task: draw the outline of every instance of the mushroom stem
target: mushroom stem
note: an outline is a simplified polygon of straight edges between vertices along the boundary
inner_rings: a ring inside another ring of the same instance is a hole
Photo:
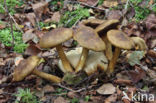
[[[73,72],[73,70],[64,52],[61,44],[59,45],[57,45],[56,48],[58,52],[58,54],[61,60],[64,67],[67,72]]]
[[[33,74],[34,74],[40,77],[55,83],[60,83],[61,82],[61,78],[57,77],[58,76],[51,75],[47,73],[42,72],[36,69],[33,70]]]
[[[102,40],[105,42],[106,46],[106,50],[104,52],[106,56],[109,61],[111,60],[113,56],[112,49],[112,45],[109,41],[106,36],[102,36]]]
[[[114,71],[115,65],[118,58],[120,54],[121,49],[117,47],[116,46],[115,51],[111,60],[110,61],[108,68],[108,70],[109,72],[107,73],[112,73]]]
[[[80,71],[80,69],[81,71],[84,66],[87,58],[87,57],[89,50],[87,48],[83,48],[79,61],[76,67],[76,73]]]

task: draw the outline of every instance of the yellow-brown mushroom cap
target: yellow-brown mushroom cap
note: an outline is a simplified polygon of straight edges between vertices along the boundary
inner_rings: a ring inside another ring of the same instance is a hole
[[[36,56],[32,56],[30,57],[26,60],[21,61],[18,66],[14,69],[13,78],[14,81],[21,81],[22,80],[27,76],[32,73],[34,69],[38,64],[40,60],[40,58]]]
[[[57,28],[55,29],[54,29],[43,36],[40,40],[39,44],[41,48],[49,48],[54,47],[64,42],[72,37],[73,33],[72,29],[66,28]]]
[[[99,25],[105,22],[107,20],[103,20],[94,18],[89,18],[91,19],[84,20],[81,22],[83,25],[88,26],[94,28],[95,28]]]
[[[89,49],[96,51],[103,51],[105,48],[105,43],[104,42],[92,28],[83,26],[83,27],[78,28],[78,31],[77,29],[73,36],[74,38],[81,46],[86,48]]]
[[[119,22],[119,20],[113,19],[112,20],[108,20],[104,22],[100,25],[97,27],[96,27],[95,31],[98,33],[105,30],[112,28],[114,28],[115,25],[116,27]]]
[[[107,32],[107,37],[110,43],[114,45],[116,47],[118,47],[124,49],[130,49],[134,48],[134,44],[132,40],[129,38],[131,37],[129,37],[123,32],[119,30],[111,30]]]

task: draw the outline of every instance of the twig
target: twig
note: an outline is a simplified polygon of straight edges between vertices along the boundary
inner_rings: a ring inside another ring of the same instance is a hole
[[[60,84],[52,84],[58,86],[65,89],[69,91],[76,92],[80,92],[87,89],[88,88],[82,88],[78,90],[74,90],[64,86]]]
[[[93,6],[91,6],[85,3],[76,1],[67,1],[67,3],[73,3],[82,5],[86,6],[90,8],[97,9],[103,11],[105,11],[105,9],[100,8]]]
[[[13,28],[12,19],[10,17],[10,23],[11,29],[12,41],[12,45],[14,48],[14,41],[15,39],[13,33]]]
[[[16,21],[12,15],[8,12],[8,16],[12,19],[15,24],[16,28],[22,32],[23,33],[24,33],[20,27],[18,25]],[[1,3],[0,5],[5,12],[7,12],[7,11],[3,6]]]

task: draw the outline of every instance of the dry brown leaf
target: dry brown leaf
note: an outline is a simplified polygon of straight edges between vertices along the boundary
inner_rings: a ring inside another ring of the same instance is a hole
[[[119,10],[113,10],[109,12],[107,18],[108,20],[112,19],[116,19],[120,20],[122,16],[122,12]]]
[[[146,76],[146,75],[145,71],[140,68],[141,67],[135,66],[135,70],[132,70],[128,72],[129,76],[130,76],[133,83],[137,83],[138,82]]]
[[[48,10],[48,2],[38,2],[40,3],[32,4],[32,7],[36,15],[40,20],[41,18],[43,13],[44,15]]]
[[[107,98],[106,98],[104,103],[109,103],[116,102],[117,98],[117,94],[112,94],[112,95]]]
[[[35,21],[36,17],[34,13],[28,13],[27,15],[26,13],[26,18],[32,25],[33,26],[35,27],[36,23],[36,19]]]
[[[57,97],[54,101],[54,103],[70,103],[62,97]]]
[[[37,36],[33,33],[34,29],[31,29],[27,31],[23,34],[22,38],[24,43],[28,42],[29,41],[35,39],[33,38],[37,38]]]
[[[116,88],[112,85],[114,84],[108,83],[106,84],[104,84],[99,88],[97,90],[98,93],[103,95],[107,95],[114,94],[116,92]]]
[[[118,79],[114,81],[115,83],[123,85],[123,84],[132,85],[132,81],[130,80],[120,79]]]
[[[44,94],[45,93],[55,92],[55,91],[54,87],[50,85],[47,85],[43,87]]]
[[[156,28],[156,18],[155,14],[151,14],[146,18],[145,22],[146,26],[146,28],[150,30],[151,29]]]
[[[83,2],[91,6],[96,6],[98,4],[99,0],[78,0],[79,2]]]
[[[29,55],[36,55],[40,53],[42,51],[34,44],[29,44],[29,45],[26,49],[24,54]]]
[[[114,7],[118,5],[118,1],[116,0],[105,0],[102,5],[102,6],[107,7],[109,8]]]
[[[52,17],[51,20],[51,21],[56,22],[58,23],[60,20],[60,16],[61,18],[60,12],[55,12]]]

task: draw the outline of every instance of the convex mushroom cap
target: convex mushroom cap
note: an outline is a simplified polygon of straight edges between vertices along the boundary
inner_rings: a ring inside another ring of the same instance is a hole
[[[27,59],[20,62],[18,66],[14,69],[13,77],[13,81],[20,81],[22,80],[27,76],[31,74],[35,74],[36,75],[52,82],[58,83],[61,82],[61,78],[58,77],[47,73],[42,72],[34,68],[37,67],[40,62],[41,59],[39,57],[35,56],[32,56]]]
[[[84,20],[80,23],[86,26],[90,26],[89,27],[95,28],[99,25],[107,21],[105,20],[104,20],[93,18],[89,18],[91,19]]]
[[[110,43],[114,45],[116,47],[124,49],[129,49],[127,50],[134,48],[134,42],[129,38],[131,37],[129,37],[123,32],[119,30],[111,30],[107,32],[107,37]]]
[[[55,29],[54,29],[43,36],[40,40],[39,44],[41,48],[49,48],[54,47],[68,40],[72,37],[73,33],[72,29],[66,28],[57,28]]]
[[[71,38],[73,34],[73,30],[68,28],[57,28],[55,29],[54,29],[43,36],[40,40],[39,44],[41,48],[49,48],[56,47],[58,54],[61,59],[64,66],[66,70],[66,72],[73,72],[73,70],[70,64],[67,59],[65,54],[64,53],[62,46],[62,43]]]
[[[103,41],[94,30],[95,29],[93,29],[89,27],[84,26],[79,28],[78,27],[78,31],[77,29],[76,31],[73,36],[73,37],[82,47],[92,50],[97,51],[101,51],[105,50],[105,43]]]
[[[133,41],[135,45],[135,49],[138,50],[147,50],[147,46],[145,42],[142,38],[138,37],[131,37],[131,38]]]
[[[106,33],[102,31],[106,31],[107,33],[107,30],[111,29],[115,27],[116,27],[119,22],[119,20],[115,19],[111,19],[113,20],[108,20],[104,22],[100,25],[95,28],[95,30],[98,34],[102,32],[103,33],[105,33],[101,35],[103,35]]]
[[[26,60],[22,60],[20,64],[14,69],[13,78],[14,81],[19,81],[23,80],[26,76],[30,75],[34,69],[38,64],[40,60],[40,58],[36,56],[32,56],[30,57]]]

